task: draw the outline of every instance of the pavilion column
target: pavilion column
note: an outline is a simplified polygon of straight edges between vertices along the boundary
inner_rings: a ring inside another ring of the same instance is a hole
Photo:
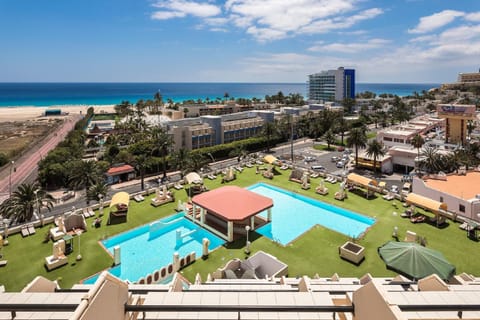
[[[205,215],[206,209],[202,207],[200,210],[201,214],[200,221],[201,225],[204,225],[205,223]]]
[[[192,218],[195,222],[197,220],[196,215],[196,210],[197,208],[195,204],[192,204]]]
[[[252,216],[250,219],[250,230],[253,230],[251,231],[255,230],[255,216]]]
[[[267,212],[268,213],[267,216],[267,221],[270,221],[268,222],[272,221],[271,210],[271,208],[269,208]]]
[[[229,242],[232,242],[233,240],[233,221],[228,221],[227,226],[227,237]]]

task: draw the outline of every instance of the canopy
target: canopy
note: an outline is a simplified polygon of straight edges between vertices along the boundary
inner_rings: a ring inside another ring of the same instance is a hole
[[[198,173],[194,172],[190,172],[192,173],[189,173],[184,177],[187,184],[202,184],[203,182],[203,180]]]
[[[354,173],[350,173],[347,177],[347,182],[352,183],[359,185],[365,186],[366,187],[370,187],[377,186],[377,182],[376,180],[365,177],[362,176]]]
[[[449,263],[441,253],[435,250],[424,247],[414,242],[398,242],[390,241],[377,249],[379,254],[386,264],[388,268],[406,276],[412,279],[420,279],[435,273],[444,280],[450,279],[455,273],[455,266]]]
[[[111,208],[119,204],[122,204],[128,206],[130,197],[128,193],[126,192],[119,192],[114,195],[113,195],[112,199],[110,203],[110,208]]]
[[[278,161],[278,159],[272,155],[266,155],[264,158],[264,162],[271,164],[277,163]]]
[[[405,200],[407,204],[412,204],[421,208],[426,209],[434,213],[439,213],[440,208],[441,209],[445,211],[447,210],[447,204],[445,203],[440,202],[414,193],[409,193]]]

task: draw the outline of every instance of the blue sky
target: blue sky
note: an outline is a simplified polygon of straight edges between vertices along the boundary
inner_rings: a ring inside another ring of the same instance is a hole
[[[358,82],[454,82],[459,72],[474,72],[480,68],[480,0],[472,0],[226,0],[0,0],[0,82],[32,81],[111,82],[306,82],[308,74],[341,66],[356,68]]]

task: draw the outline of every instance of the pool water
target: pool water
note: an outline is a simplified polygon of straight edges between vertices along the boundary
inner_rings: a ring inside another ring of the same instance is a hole
[[[285,245],[294,240],[317,224],[333,230],[351,237],[358,237],[375,223],[375,219],[341,208],[292,192],[263,183],[258,183],[249,187],[248,190],[273,199],[272,216],[272,222],[261,227],[255,231],[275,241]],[[260,216],[267,217],[267,212],[263,212]]]
[[[173,262],[173,254],[178,251],[180,258],[194,251],[199,258],[202,254],[202,239],[207,237],[210,241],[209,250],[213,250],[222,245],[225,241],[197,225],[185,218],[183,213],[179,213],[149,224],[137,228],[107,239],[101,242],[105,248],[113,255],[114,246],[120,246],[121,256],[121,264],[112,268],[108,271],[121,279],[133,282]],[[94,276],[85,280],[84,283],[94,283],[96,279]],[[183,237],[177,242],[176,234],[178,229]]]

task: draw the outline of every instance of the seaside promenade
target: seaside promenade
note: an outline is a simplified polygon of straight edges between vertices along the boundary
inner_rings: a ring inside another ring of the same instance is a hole
[[[74,114],[65,118],[64,123],[55,131],[50,133],[49,135],[38,142],[38,147],[35,146],[28,151],[18,159],[16,160],[14,164],[10,164],[5,167],[3,177],[0,181],[0,203],[9,197],[10,193],[14,191],[16,187],[27,179],[37,168],[39,161],[60,142],[64,139],[69,132],[74,128],[76,122],[83,116],[79,114]]]

